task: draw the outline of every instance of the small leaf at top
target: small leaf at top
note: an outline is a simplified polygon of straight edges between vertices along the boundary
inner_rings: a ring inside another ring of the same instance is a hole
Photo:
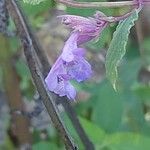
[[[126,47],[130,30],[134,25],[134,23],[138,18],[138,14],[139,10],[137,9],[135,9],[131,15],[129,17],[122,21],[120,21],[116,29],[116,30],[113,35],[113,38],[110,44],[106,57],[106,75],[108,79],[109,79],[113,86],[116,91],[116,84],[118,76],[117,68],[121,60],[122,59],[126,52]]]

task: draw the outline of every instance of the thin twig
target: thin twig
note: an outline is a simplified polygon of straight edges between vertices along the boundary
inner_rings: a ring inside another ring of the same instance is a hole
[[[47,58],[45,54],[44,50],[42,50],[42,46],[41,46],[39,41],[38,39],[32,31],[29,25],[28,26],[27,18],[26,20],[25,15],[23,15],[23,13],[21,14],[23,19],[24,19],[24,23],[25,23],[29,34],[31,39],[32,39],[33,46],[38,58],[40,62],[41,67],[43,76],[45,79],[46,74],[47,75],[50,68],[49,66],[50,66]]]
[[[135,1],[129,1],[113,2],[80,2],[72,0],[55,0],[56,2],[61,3],[68,6],[82,8],[90,8],[88,9],[93,8],[112,8],[123,7],[127,7],[136,5],[138,3]]]
[[[15,23],[17,30],[22,42],[23,48],[24,46],[24,51],[31,74],[36,87],[41,97],[49,115],[54,125],[58,132],[61,136],[65,144],[67,150],[76,150],[77,148],[72,141],[72,140],[64,126],[63,123],[60,118],[57,108],[54,103],[52,95],[51,96],[44,81],[41,73],[40,70],[36,64],[35,58],[35,54],[33,49],[33,45],[32,41],[28,32],[28,30],[24,22],[24,19],[22,18],[21,11],[18,6],[18,5],[15,0],[6,0],[6,2],[8,9],[9,13],[13,19]]]

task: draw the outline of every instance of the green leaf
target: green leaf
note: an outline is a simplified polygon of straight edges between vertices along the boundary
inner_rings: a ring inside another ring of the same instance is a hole
[[[84,129],[88,136],[92,141],[94,143],[101,143],[103,140],[105,136],[105,134],[104,130],[103,130],[100,128],[95,124],[81,117],[79,117],[80,122],[84,128]]]
[[[114,88],[115,90],[116,88],[116,84],[118,76],[117,69],[118,66],[121,60],[125,54],[126,52],[126,47],[130,30],[134,25],[134,20],[135,22],[138,18],[138,10],[135,9],[131,15],[127,18],[119,23],[119,24],[114,34],[113,33],[113,38],[111,42],[107,53],[106,60],[106,74],[108,78],[112,84]]]
[[[48,150],[49,149],[54,150],[58,150],[58,148],[55,143],[45,142],[47,141],[41,141],[41,142],[34,144],[32,148],[34,150]]]
[[[94,143],[98,143],[97,144],[102,142],[105,136],[105,133],[103,129],[99,128],[99,126],[98,126],[92,122],[80,116],[79,115],[79,120],[82,126],[90,140]],[[80,150],[84,149],[81,141],[80,138],[76,132],[76,131],[73,126],[70,120],[64,112],[62,116],[64,122],[65,122],[66,127],[69,132],[73,138],[75,143],[77,143],[78,146]]]
[[[46,0],[22,0],[26,3],[29,3],[34,5],[37,4],[41,3],[42,2]]]
[[[135,84],[132,88],[133,91],[139,96],[141,100],[145,101],[149,101],[150,99],[150,85],[146,85],[141,83],[136,83],[138,84]]]
[[[23,95],[27,96],[27,99],[31,99],[29,100],[33,99],[34,88],[32,83],[31,81],[31,77],[29,69],[26,64],[23,60],[19,59],[16,63],[15,65],[17,72],[17,73],[19,76],[21,80],[20,81],[20,88],[22,92]]]
[[[30,84],[30,76],[31,78],[30,72],[26,64],[21,60],[20,60],[16,62],[16,69],[18,74],[21,79],[21,86],[20,84],[21,87],[19,88],[23,89],[21,90],[29,88]]]
[[[131,90],[132,86],[136,83],[138,82],[138,78],[139,72],[140,71],[142,62],[141,61],[139,58],[133,58],[132,56],[132,60],[127,59],[127,60],[124,61],[124,63],[122,63],[120,68],[119,69],[119,84],[121,85],[119,85],[122,89]]]
[[[150,144],[150,138],[145,136],[139,135],[141,134],[129,133],[114,133],[116,134],[108,135],[108,137],[104,140],[106,141],[105,144],[109,146],[108,147],[112,150],[149,150]]]
[[[105,131],[109,132],[113,132],[117,130],[118,130],[119,127],[121,122],[121,119],[123,111],[123,102],[120,94],[114,91],[114,90],[109,82],[105,80],[99,85],[98,90],[99,88],[99,93],[93,97],[91,101],[95,99],[97,99],[97,101],[95,101],[92,116],[92,120],[98,125],[102,128],[106,130]]]
[[[24,3],[22,2],[20,3],[22,8],[23,9],[25,13],[28,17],[33,19],[34,17],[34,19],[38,17],[43,17],[44,20],[45,17],[43,15],[44,13],[49,11],[49,10],[55,6],[55,4],[53,0],[49,1],[44,1],[41,3],[39,4],[41,5],[31,5],[28,3]]]
[[[14,145],[9,136],[6,136],[5,142],[2,144],[1,142],[0,146],[0,150],[15,150],[15,149]]]

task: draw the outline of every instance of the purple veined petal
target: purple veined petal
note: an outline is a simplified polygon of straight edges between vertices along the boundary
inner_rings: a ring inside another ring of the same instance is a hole
[[[71,83],[67,82],[69,83],[66,85],[66,96],[70,99],[76,100],[75,99],[76,95],[76,91],[74,87],[73,87]]]
[[[66,96],[67,95],[66,92],[67,94],[66,89],[66,85],[68,84],[66,84],[68,81],[68,79],[66,79],[62,78],[66,76],[64,75],[59,75],[61,74],[57,75],[57,82],[55,86],[51,85],[54,86],[50,89],[49,87],[49,90],[57,94],[62,97],[62,96]],[[53,79],[52,77],[51,80]]]
[[[57,84],[57,75],[53,73],[50,72],[46,78],[45,77],[45,81],[49,90],[50,91],[54,91],[54,90],[57,86],[58,82]]]
[[[82,48],[76,48],[78,49],[74,49],[72,53],[77,56],[84,57],[86,52],[86,49]]]
[[[98,30],[92,35],[88,34],[84,35],[85,34],[79,34],[77,42],[78,45],[80,45],[87,42],[91,40],[93,40],[98,41],[94,39],[99,39],[100,33],[105,29],[108,24],[108,22],[105,22],[102,27],[97,27],[96,29]]]
[[[45,79],[45,81],[47,85],[49,90],[53,92],[56,87],[57,87],[58,83],[58,76],[61,72],[61,74],[66,74],[66,69],[65,69],[63,64],[63,60],[59,57],[56,61],[54,65],[52,67],[50,71]]]
[[[102,27],[105,21],[102,20],[97,18],[88,17],[93,23],[94,21],[97,27]]]
[[[65,85],[64,81],[62,81],[58,83],[57,86],[57,87],[52,91],[62,97],[63,96],[67,95],[66,94]]]
[[[84,25],[80,24],[79,25],[74,27],[74,29],[73,27],[74,31],[78,31],[80,34],[84,34],[95,35],[96,29],[97,27],[95,23],[95,25],[93,24],[82,24]]]
[[[60,80],[68,81],[72,79],[70,75],[66,74],[59,74],[58,77]]]
[[[53,65],[52,68],[51,67],[49,74],[51,72],[55,72],[55,73],[60,71],[61,72],[65,72],[65,70],[63,66],[63,61],[61,57],[58,57],[56,61]]]
[[[91,77],[92,73],[91,66],[83,57],[76,57],[75,62],[74,60],[74,64],[68,64],[67,71],[70,76],[74,79],[79,82],[83,81]]]
[[[68,52],[61,53],[63,54],[61,56],[64,61],[69,62],[73,61],[74,57],[74,56],[71,50],[68,49]]]
[[[69,62],[73,60],[74,58],[74,54],[73,56],[72,50],[77,49],[77,42],[78,34],[79,33],[75,32],[74,33],[73,32],[68,40],[67,40],[63,49],[63,51],[61,55],[61,57],[64,61]]]
[[[67,48],[72,49],[78,48],[77,47],[77,43],[76,43],[78,36],[79,33],[77,32],[72,32],[69,38],[66,42],[64,47],[67,49]],[[64,52],[64,49],[63,50]]]
[[[77,44],[80,45],[89,41],[93,39],[94,37],[95,39],[95,36],[83,35],[79,35],[78,37]]]
[[[73,99],[74,100],[76,95],[76,91],[74,87],[73,87],[69,81],[66,81],[64,80],[60,82],[54,90],[53,92],[57,94],[62,97],[62,96],[66,96],[70,99]]]

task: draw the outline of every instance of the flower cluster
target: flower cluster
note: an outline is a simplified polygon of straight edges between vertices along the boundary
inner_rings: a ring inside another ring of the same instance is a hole
[[[69,38],[66,42],[63,49],[61,54],[52,67],[48,75],[45,80],[49,90],[59,95],[60,96],[66,96],[70,99],[75,99],[76,94],[76,90],[75,89],[70,82],[72,80],[79,82],[86,80],[91,77],[92,73],[91,66],[85,59],[85,49],[80,47],[79,46],[84,43],[89,41],[99,36],[100,32],[107,26],[108,22],[100,18],[105,17],[105,15],[99,12],[97,12],[94,16],[93,18],[87,18],[79,16],[71,15],[66,15],[60,16],[58,17],[62,19],[62,23],[66,25],[73,30]]]

